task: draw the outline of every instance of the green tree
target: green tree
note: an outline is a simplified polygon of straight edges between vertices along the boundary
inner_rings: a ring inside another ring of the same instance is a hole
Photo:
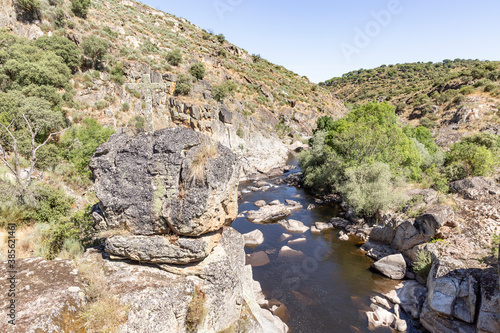
[[[70,68],[73,72],[77,70],[80,65],[80,51],[75,43],[64,37],[58,36],[42,36],[34,41],[34,44],[41,49],[46,51],[50,51],[61,57],[66,65]]]
[[[193,64],[190,69],[190,72],[196,79],[201,80],[204,78],[205,74],[205,67],[203,63],[199,62],[198,62],[194,64]]]
[[[89,58],[94,66],[101,62],[104,56],[106,55],[109,45],[107,41],[96,36],[97,35],[93,35],[88,37],[82,42],[82,46],[84,54]]]
[[[86,18],[88,13],[89,8],[91,4],[91,0],[70,0],[71,2],[71,9],[75,15],[82,18]]]
[[[219,85],[217,85],[213,86],[212,90],[213,98],[219,102],[223,101],[227,96],[231,94],[236,90],[237,86],[238,85],[234,82],[229,80],[226,80],[225,82]]]

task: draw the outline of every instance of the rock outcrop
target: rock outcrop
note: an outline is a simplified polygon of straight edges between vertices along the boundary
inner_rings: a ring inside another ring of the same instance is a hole
[[[134,138],[124,134],[113,135],[108,142],[98,148],[90,164],[95,180],[95,192],[100,201],[99,205],[104,215],[105,229],[122,229],[136,235],[151,235],[173,233],[186,236],[197,236],[217,230],[231,222],[237,216],[237,186],[239,179],[239,168],[234,154],[228,149],[205,136],[188,129],[180,128],[172,128],[150,133],[141,134]]]
[[[288,327],[268,310],[261,309],[258,303],[250,266],[245,266],[244,237],[228,226],[237,215],[237,190],[240,168],[235,154],[221,144],[202,134],[183,128],[172,128],[141,134],[133,138],[125,134],[113,135],[108,142],[100,146],[90,163],[95,179],[95,189],[102,215],[96,222],[107,237],[103,251],[112,259],[126,260],[119,262],[104,260],[105,272],[113,272],[107,277],[116,289],[121,302],[132,306],[128,315],[128,321],[120,328],[120,332],[159,332],[168,327],[170,332],[182,332],[192,330],[194,325],[199,332],[215,332],[231,329],[253,332],[285,332]],[[192,306],[202,307],[196,310],[204,315],[193,324],[190,314]],[[98,261],[99,255],[90,253],[85,260]],[[252,240],[256,246],[261,240],[257,231]],[[155,264],[151,266],[130,265],[135,262]]]

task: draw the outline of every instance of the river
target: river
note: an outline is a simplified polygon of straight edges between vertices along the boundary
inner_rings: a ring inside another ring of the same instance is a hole
[[[254,279],[260,282],[267,299],[274,298],[285,304],[292,316],[287,323],[293,333],[302,332],[306,333],[323,332],[369,332],[367,319],[364,311],[369,310],[370,297],[386,292],[394,288],[399,283],[386,278],[370,270],[373,261],[361,253],[356,241],[339,241],[335,230],[318,235],[313,234],[309,231],[305,232],[306,243],[290,245],[290,247],[303,252],[304,256],[285,260],[278,257],[279,249],[289,241],[280,241],[280,236],[287,231],[280,224],[252,224],[244,217],[238,217],[232,226],[242,234],[258,229],[264,234],[265,242],[256,248],[245,248],[246,254],[258,251],[267,251],[271,262],[265,266],[253,267]],[[327,222],[333,217],[340,216],[341,209],[337,205],[323,206],[313,210],[306,209],[310,203],[314,203],[314,198],[301,188],[292,187],[283,184],[265,191],[249,192],[246,187],[255,186],[251,181],[240,184],[241,195],[239,208],[240,212],[259,209],[253,204],[258,200],[272,201],[277,199],[284,204],[285,198],[300,202],[304,208],[293,212],[288,218],[298,220],[309,226],[316,222]],[[289,173],[300,172],[297,160],[292,157],[287,163],[298,167]],[[409,322],[409,332],[419,332]],[[390,329],[379,329],[371,332],[390,332]],[[293,234],[293,239],[301,237],[301,234]],[[278,179],[268,179],[272,185]]]

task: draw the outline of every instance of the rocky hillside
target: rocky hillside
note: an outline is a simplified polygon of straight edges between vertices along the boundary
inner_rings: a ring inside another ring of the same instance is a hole
[[[384,66],[367,70],[363,69],[345,74],[340,78],[334,78],[323,83],[341,98],[352,104],[361,104],[372,100],[387,101],[395,106],[401,120],[415,126],[421,125],[434,130],[437,137],[436,142],[443,147],[458,141],[463,135],[481,131],[486,131],[496,134],[500,134],[500,95],[499,91],[500,79],[499,62],[493,61],[463,60],[457,59],[453,61],[448,60],[438,63],[413,63]]]
[[[34,40],[44,35],[66,37],[75,43],[82,52],[80,66],[76,68],[70,82],[74,103],[65,103],[64,113],[71,122],[77,123],[84,117],[97,118],[100,123],[115,128],[129,128],[135,131],[152,130],[176,126],[188,127],[209,134],[244,158],[244,173],[265,172],[283,162],[286,149],[281,140],[286,138],[285,143],[302,139],[310,134],[317,118],[322,115],[340,116],[344,111],[341,103],[326,89],[318,86],[278,65],[274,65],[257,55],[252,55],[225,40],[223,34],[215,35],[200,28],[183,19],[167,14],[135,1],[123,0],[93,0],[85,16],[78,12],[69,0],[42,0],[38,9],[31,13],[7,0],[2,0],[0,27],[7,28],[12,34]]]

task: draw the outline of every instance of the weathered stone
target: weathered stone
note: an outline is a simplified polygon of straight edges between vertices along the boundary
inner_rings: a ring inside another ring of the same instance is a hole
[[[342,218],[333,218],[328,222],[331,224],[336,228],[344,228],[350,224],[350,221],[347,220]]]
[[[280,250],[278,255],[280,258],[293,257],[297,257],[302,256],[305,254],[302,252],[297,250],[291,249],[291,248],[287,246],[283,246]]]
[[[378,242],[383,244],[390,245],[395,236],[396,232],[397,231],[393,228],[388,226],[375,226],[372,230],[369,237],[369,240],[374,242]]]
[[[174,128],[157,131],[153,134],[141,134],[134,138],[124,134],[113,135],[108,142],[100,146],[91,160],[90,166],[95,176],[95,189],[109,229],[123,228],[134,234],[144,235],[163,234],[171,230],[178,234],[188,236],[198,236],[218,229],[234,220],[237,214],[237,188],[239,177],[239,168],[234,154],[227,148],[213,142],[206,136],[185,128]]]
[[[452,319],[444,317],[440,315],[436,312],[431,309],[427,301],[425,301],[421,311],[420,321],[423,326],[432,333],[476,333],[476,328],[472,325],[456,319]]]
[[[285,202],[287,205],[296,206],[300,205],[300,203],[296,201],[288,199],[286,199]]]
[[[385,257],[374,263],[372,267],[384,275],[392,279],[399,280],[404,278],[406,273],[406,263],[403,256],[400,254],[396,254]]]
[[[283,226],[288,232],[293,233],[303,233],[310,229],[301,222],[296,220],[291,219],[289,220],[283,220],[278,223]]]
[[[255,206],[261,208],[259,207],[263,207],[267,205],[267,203],[263,200],[259,200],[254,203]]]
[[[253,210],[248,212],[247,218],[250,222],[257,223],[262,223],[275,221],[281,219],[290,215],[294,209],[299,209],[300,206],[289,206],[281,204],[279,205],[270,205],[262,207],[258,210]]]
[[[430,240],[430,237],[419,233],[419,232],[412,221],[405,221],[396,228],[396,233],[394,238],[391,244],[391,247],[398,251],[404,251],[412,248],[418,245],[426,242]]]
[[[187,238],[181,237],[177,239],[172,239],[162,236],[137,236],[133,235],[127,236],[116,236],[106,239],[105,244],[105,251],[111,254],[122,257],[141,262],[176,264],[185,264],[200,261],[206,258],[210,253],[220,238],[220,234],[210,234],[197,238]]]
[[[301,238],[294,239],[289,241],[288,244],[289,245],[301,244],[307,242],[307,239],[304,237],[299,237]]]
[[[245,234],[243,234],[243,236],[245,240],[245,246],[249,246],[251,247],[261,245],[264,241],[264,236],[262,232],[257,229],[253,231]]]
[[[249,254],[246,255],[246,263],[247,265],[251,265],[253,267],[258,267],[266,265],[270,262],[270,260],[267,254],[263,251],[258,251],[260,252],[256,252]]]
[[[398,298],[400,299],[400,304],[404,311],[412,315],[413,318],[418,319],[420,316],[421,309],[424,302],[426,300],[427,290],[425,287],[416,281],[405,281],[403,287],[397,291]]]
[[[15,326],[8,323],[9,317],[8,300],[7,295],[11,285],[8,277],[9,266],[7,262],[0,262],[0,273],[2,277],[0,284],[0,288],[4,294],[1,299],[0,314],[2,318],[0,325],[0,332],[62,332],[70,329],[71,321],[78,321],[78,316],[85,304],[85,297],[81,297],[83,288],[82,280],[72,261],[68,260],[62,260],[48,261],[41,258],[29,258],[27,259],[17,259],[15,264],[18,270],[16,274],[15,309]]]
[[[375,304],[378,305],[382,306],[388,310],[389,310],[392,308],[392,304],[390,301],[383,297],[379,296],[375,296],[371,298],[370,297],[370,301]]]
[[[231,124],[233,121],[233,117],[232,113],[229,109],[224,106],[220,107],[219,116],[220,121],[224,123]]]
[[[280,237],[279,241],[284,242],[282,241],[286,241],[293,237],[292,235],[287,233],[283,233]]]
[[[476,305],[479,288],[479,278],[480,270],[469,268],[470,264],[465,262],[449,258],[441,258],[434,261],[433,265],[428,277],[427,284],[428,294],[427,299],[430,309],[438,313],[443,316],[454,317],[468,323],[473,323],[476,313]]]
[[[343,231],[341,231],[343,230],[339,231],[338,235],[338,239],[341,241],[347,241],[349,240],[349,236]]]
[[[450,183],[450,189],[453,193],[457,193],[468,199],[476,200],[483,195],[490,193],[494,193],[495,194],[500,192],[499,188],[498,188],[494,182],[483,177],[474,177],[470,178],[456,181]]]
[[[312,235],[313,234],[317,234],[315,235],[321,234],[321,230],[320,230],[314,225],[313,225],[310,227]]]
[[[405,192],[410,197],[414,198],[415,197],[420,196],[422,197],[422,201],[426,204],[430,204],[434,202],[438,197],[438,192],[432,189],[421,189],[415,188],[417,189],[411,189]]]
[[[481,282],[481,305],[479,310],[479,314],[477,322],[477,331],[481,333],[491,333],[500,332],[500,297],[499,276],[494,267],[482,271]]]
[[[432,238],[435,236],[438,229],[445,225],[445,223],[452,219],[454,215],[453,208],[446,206],[434,206],[429,208],[420,216],[415,220],[415,226],[417,230],[421,233],[426,235]],[[414,246],[408,247],[410,248]]]
[[[366,313],[368,319],[369,329],[374,330],[381,327],[389,327],[393,323],[395,318],[394,314],[383,308],[372,303],[371,307],[372,311]]]
[[[278,200],[274,200],[270,202],[269,205],[275,206],[280,205],[281,205],[281,202]]]
[[[390,247],[386,245],[371,242],[367,242],[361,246],[361,250],[366,252],[366,255],[375,260],[379,260],[385,257],[396,253],[396,251]]]
[[[176,332],[188,332],[187,313],[196,290],[201,290],[204,296],[202,305],[206,311],[205,318],[197,328],[199,332],[222,331],[239,321],[245,313],[250,318],[248,332],[286,332],[285,326],[266,314],[267,310],[261,309],[257,301],[251,267],[245,265],[244,238],[232,228],[224,228],[220,242],[206,259],[200,262],[183,266],[163,264],[159,265],[163,270],[147,265],[131,265],[125,262],[113,262],[102,260],[99,253],[85,255],[85,260],[94,263],[103,263],[106,278],[113,287],[114,293],[124,304],[129,304],[128,320],[120,328],[119,332],[136,332],[141,333],[162,332],[167,328],[175,327]]]
[[[328,223],[320,222],[315,222],[314,224],[317,229],[321,231],[332,229],[333,229],[333,225]]]

